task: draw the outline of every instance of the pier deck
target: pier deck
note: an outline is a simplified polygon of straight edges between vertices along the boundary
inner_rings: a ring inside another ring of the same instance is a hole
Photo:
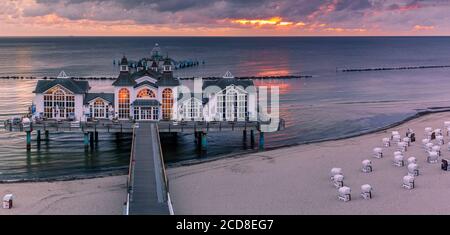
[[[169,214],[167,181],[160,144],[158,128],[157,123],[144,122],[146,123],[139,123],[134,130],[133,139],[129,178],[129,188],[128,215],[148,215]]]
[[[21,123],[17,124],[6,123],[5,128],[10,131],[40,131],[63,132],[83,133],[90,132],[115,133],[132,133],[135,122],[129,121],[121,121],[115,122],[107,120],[101,120],[93,122],[78,122],[78,123],[67,121],[56,121],[51,120],[47,121],[34,122],[29,126],[25,126]],[[265,124],[264,122],[252,121],[220,121],[214,122],[192,121],[181,122],[163,121],[157,122],[159,132],[172,133],[188,133],[192,134],[198,132],[211,132],[232,131],[255,130],[259,130],[261,124]]]

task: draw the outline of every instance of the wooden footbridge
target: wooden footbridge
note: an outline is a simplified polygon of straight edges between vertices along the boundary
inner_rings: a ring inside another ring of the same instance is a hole
[[[264,134],[261,130],[261,124],[270,124],[270,121],[266,122],[254,121],[244,121],[198,122],[194,121],[186,122],[160,121],[156,122],[111,121],[107,120],[84,122],[56,121],[36,121],[31,123],[17,122],[5,122],[4,128],[8,131],[15,131],[26,132],[27,138],[27,149],[31,150],[31,136],[32,132],[36,132],[36,140],[41,142],[41,132],[45,133],[46,140],[51,132],[61,132],[84,133],[84,143],[86,148],[94,147],[94,142],[98,141],[98,133],[131,133],[133,134],[128,180],[127,181],[127,197],[125,205],[124,214],[129,215],[134,215],[149,214],[153,215],[162,214],[173,214],[172,206],[169,191],[169,184],[165,170],[164,160],[161,147],[159,133],[185,133],[194,134],[202,151],[207,151],[207,134],[211,132],[234,131],[242,131],[246,140],[247,133],[250,132],[250,139],[252,147],[255,143],[255,131],[260,132],[259,137],[259,148],[264,149]],[[278,130],[284,129],[284,121],[280,120],[278,124]]]

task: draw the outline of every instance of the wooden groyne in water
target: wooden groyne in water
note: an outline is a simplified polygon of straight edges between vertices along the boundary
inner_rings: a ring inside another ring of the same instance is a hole
[[[236,79],[250,79],[254,80],[273,79],[296,79],[311,78],[314,76],[306,75],[286,75],[284,76],[254,76],[236,77]],[[7,80],[35,80],[37,79],[50,80],[57,79],[54,77],[39,77],[41,78],[30,76],[0,76],[0,79]],[[118,79],[115,77],[72,77],[72,79],[77,80],[110,80],[112,81]],[[202,79],[207,80],[216,80],[223,79],[220,77],[205,77]],[[194,77],[183,77],[179,79],[182,80],[193,80],[196,78]]]
[[[336,71],[339,72],[361,72],[376,71],[380,71],[399,70],[404,70],[423,69],[431,69],[446,68],[450,68],[450,65],[431,65],[427,66],[411,66],[393,67],[389,67],[369,68],[354,68],[346,69],[348,68],[342,69],[337,68]]]

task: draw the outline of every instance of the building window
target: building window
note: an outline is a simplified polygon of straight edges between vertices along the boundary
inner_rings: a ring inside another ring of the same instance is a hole
[[[55,119],[67,118],[71,115],[75,115],[75,98],[73,94],[68,94],[63,90],[59,88],[55,88],[47,92],[44,96],[44,117],[47,118],[57,118]]]
[[[137,98],[147,99],[156,98],[156,96],[154,92],[149,89],[144,89],[140,91],[139,92],[137,96]]]
[[[159,108],[157,107],[153,107],[152,112],[153,120],[158,120],[159,118]]]
[[[162,109],[163,119],[166,120],[171,120],[172,118],[173,105],[174,105],[173,93],[171,89],[167,88],[163,90],[162,97]]]
[[[222,94],[218,94],[217,97],[217,108],[216,112],[220,121],[221,120],[224,118],[225,112],[225,96]]]
[[[159,118],[159,111],[158,113],[159,108],[157,107],[135,107],[134,110],[134,119],[137,120],[158,120]]]
[[[119,91],[118,103],[118,107],[119,119],[129,119],[130,115],[130,92],[126,89],[124,88]]]
[[[226,95],[226,101],[225,103],[226,107],[225,113],[226,111],[226,120],[235,120],[236,116],[237,96],[237,92],[234,90],[229,90]]]
[[[188,101],[187,101],[183,107],[183,117],[186,119],[198,119],[202,117],[202,107],[201,103],[197,100],[193,98],[192,98]]]
[[[246,119],[247,117],[247,95],[245,94],[240,94],[236,97],[238,98],[237,106],[238,104],[237,112],[238,110],[237,116],[238,120],[240,120],[241,121]]]
[[[94,104],[90,106],[91,116],[95,118],[108,118],[109,108],[107,104],[102,100],[101,99],[97,99],[94,103]]]
[[[134,110],[134,119],[136,120],[140,120],[140,114],[139,116],[140,112],[140,108],[139,107],[135,107]]]

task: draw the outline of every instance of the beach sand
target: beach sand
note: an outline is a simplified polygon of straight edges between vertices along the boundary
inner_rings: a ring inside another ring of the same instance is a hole
[[[444,129],[444,121],[450,120],[450,113],[437,113],[420,117],[388,130],[349,139],[303,145],[220,160],[197,165],[183,166],[169,169],[170,191],[175,214],[450,214],[450,172],[445,172],[440,169],[440,164],[430,164],[426,162],[427,155],[422,147],[424,128],[429,127]],[[404,136],[407,128],[414,129],[417,139],[405,154],[405,159],[412,156],[417,157],[421,175],[416,178],[416,188],[412,190],[402,188],[402,177],[408,174],[406,167],[396,167],[392,164],[395,147],[383,148],[384,158],[376,159],[372,157],[373,148],[382,146],[382,138],[390,136],[391,131],[397,130]],[[342,167],[345,176],[344,184],[352,189],[352,201],[344,202],[337,200],[337,190],[330,181],[329,173],[332,167]],[[374,188],[372,200],[363,200],[360,196],[360,186],[368,183]],[[363,159],[372,159],[374,169],[373,173],[361,173]],[[449,137],[445,137],[446,143],[442,148],[443,158],[450,157],[450,153],[446,147]]]
[[[123,204],[126,198],[126,176],[114,176],[102,178],[69,181],[51,182],[0,184],[0,196],[9,193],[14,193],[13,209],[0,209],[0,215],[119,215],[123,214]]]

